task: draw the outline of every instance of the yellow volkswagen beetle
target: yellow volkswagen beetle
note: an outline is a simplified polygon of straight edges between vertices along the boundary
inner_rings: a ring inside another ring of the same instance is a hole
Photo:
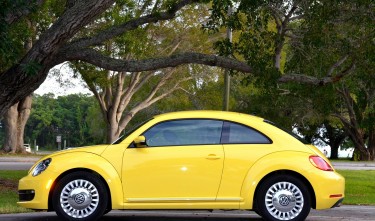
[[[19,205],[28,208],[40,210],[54,210],[62,218],[68,220],[96,220],[112,209],[237,209],[254,210],[266,220],[303,220],[308,216],[310,209],[328,209],[339,205],[344,198],[344,178],[336,172],[323,154],[313,146],[305,143],[288,133],[276,127],[270,122],[258,117],[238,113],[214,111],[189,111],[164,114],[155,117],[141,125],[111,145],[94,146],[57,152],[38,161],[30,170],[27,176],[19,180]]]

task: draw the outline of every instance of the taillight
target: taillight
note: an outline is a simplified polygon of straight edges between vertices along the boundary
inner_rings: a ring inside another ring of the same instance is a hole
[[[333,168],[322,158],[318,156],[310,156],[309,159],[312,165],[321,170],[326,171],[333,171]]]

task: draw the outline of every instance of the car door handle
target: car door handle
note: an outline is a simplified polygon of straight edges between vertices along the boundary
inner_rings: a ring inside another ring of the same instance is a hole
[[[206,159],[213,160],[220,159],[221,157],[214,154],[209,154],[206,158]]]

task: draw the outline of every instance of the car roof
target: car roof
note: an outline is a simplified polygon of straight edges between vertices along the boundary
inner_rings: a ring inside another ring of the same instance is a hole
[[[158,115],[154,116],[154,118],[160,120],[173,119],[194,118],[203,118],[222,119],[233,119],[246,118],[249,120],[258,121],[262,121],[265,119],[256,116],[242,113],[225,111],[205,110],[193,110],[191,111],[185,111],[171,112]]]

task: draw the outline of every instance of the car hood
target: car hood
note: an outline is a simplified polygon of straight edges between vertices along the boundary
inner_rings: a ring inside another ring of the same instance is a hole
[[[103,145],[88,146],[82,147],[74,148],[58,151],[54,153],[47,155],[43,157],[36,162],[34,164],[29,170],[29,174],[33,169],[36,165],[37,165],[42,161],[48,158],[52,158],[59,155],[66,154],[70,154],[78,152],[85,152],[94,154],[99,155],[101,155],[105,149],[110,145],[106,144],[105,144]]]
[[[102,145],[89,146],[74,148],[72,148],[64,150],[58,151],[52,154],[46,156],[41,159],[42,160],[47,158],[51,158],[58,155],[64,154],[68,154],[78,152],[86,152],[95,154],[100,155],[101,155],[104,150],[109,146],[108,144],[104,144]]]

